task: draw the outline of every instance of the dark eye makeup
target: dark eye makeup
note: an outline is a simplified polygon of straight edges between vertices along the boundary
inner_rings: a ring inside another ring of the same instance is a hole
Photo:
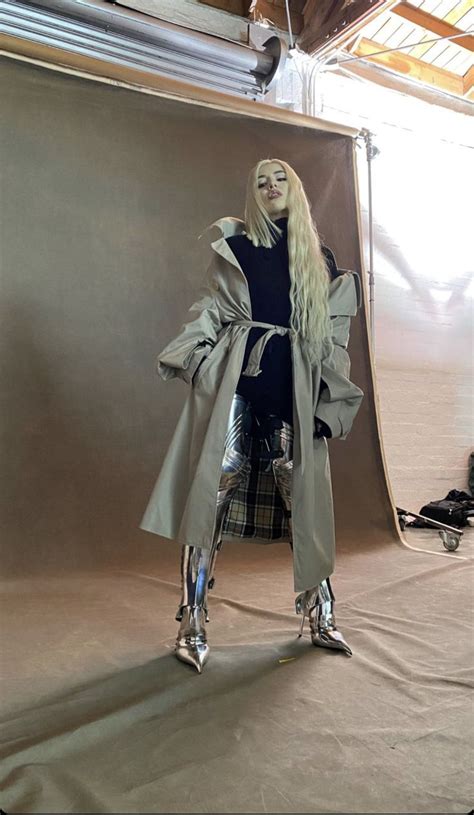
[[[287,180],[285,175],[281,177],[276,179],[278,182],[285,181]],[[258,187],[260,188],[264,186],[266,182],[264,182],[260,181],[259,183],[258,181]]]

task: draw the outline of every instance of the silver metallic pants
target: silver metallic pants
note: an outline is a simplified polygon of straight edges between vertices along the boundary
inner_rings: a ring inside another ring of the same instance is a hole
[[[184,545],[181,559],[182,597],[176,617],[181,623],[175,650],[178,658],[195,666],[199,673],[209,653],[204,623],[208,621],[208,591],[214,584],[214,568],[221,541],[222,529],[226,514],[233,497],[250,470],[249,456],[253,421],[260,425],[261,435],[265,440],[275,479],[287,516],[291,517],[291,492],[293,429],[289,424],[272,415],[262,418],[254,417],[249,402],[238,394],[234,394],[229,416],[221,474],[216,503],[216,514],[211,549]]]
[[[217,496],[215,525],[211,549],[184,545],[182,554],[183,566],[183,594],[180,608],[185,605],[201,605],[207,610],[207,588],[212,588],[214,568],[218,550],[220,549],[222,529],[226,514],[232,500],[239,487],[248,475],[250,469],[249,456],[253,416],[250,403],[238,394],[234,394],[228,422],[220,481]],[[291,519],[291,495],[293,432],[292,426],[275,416],[271,415],[255,420],[261,427],[261,434],[267,445],[275,479],[287,516]]]

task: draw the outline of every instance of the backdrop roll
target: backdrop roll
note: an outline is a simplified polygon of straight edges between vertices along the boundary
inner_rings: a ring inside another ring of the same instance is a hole
[[[261,157],[278,157],[290,162],[302,179],[323,239],[335,252],[339,267],[362,271],[353,139],[346,135],[253,118],[112,86],[3,58],[0,79],[3,118],[2,157],[2,268],[3,472],[1,525],[4,574],[8,577],[159,559],[161,541],[138,527],[186,394],[183,382],[163,383],[155,372],[156,354],[176,332],[200,286],[211,255],[208,238],[196,239],[208,224],[225,214],[242,217],[248,169]],[[338,546],[374,546],[399,540],[384,467],[375,400],[365,308],[353,322],[350,349],[353,379],[367,394],[349,439],[330,444]]]

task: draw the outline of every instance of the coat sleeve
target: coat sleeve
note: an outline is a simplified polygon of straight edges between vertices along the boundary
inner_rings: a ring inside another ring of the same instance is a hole
[[[321,365],[321,375],[322,385],[315,413],[315,419],[323,422],[331,429],[331,437],[345,439],[349,433],[363,397],[363,391],[349,380],[350,370],[350,360],[346,349],[349,339],[351,317],[355,316],[361,303],[360,279],[356,273],[346,273],[339,276],[330,284],[329,301],[331,324],[331,335],[326,344],[326,352]]]
[[[178,377],[188,383],[192,382],[193,376],[201,362],[210,352],[216,343],[222,326],[215,294],[218,288],[218,284],[215,275],[215,267],[212,262],[208,269],[204,285],[200,289],[199,298],[190,308],[188,312],[188,318],[181,327],[177,336],[162,350],[157,359],[157,372],[165,380]]]
[[[349,342],[351,318],[355,316],[361,304],[361,285],[359,275],[355,272],[346,272],[331,281],[329,292],[329,309],[331,324],[331,335],[334,346],[338,369],[349,378],[350,372],[350,359],[346,349]]]

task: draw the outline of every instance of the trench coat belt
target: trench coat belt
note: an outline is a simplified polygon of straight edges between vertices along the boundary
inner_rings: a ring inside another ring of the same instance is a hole
[[[237,320],[232,322],[232,325],[267,328],[267,330],[258,340],[255,344],[249,356],[248,363],[241,375],[256,377],[261,373],[260,365],[262,356],[269,339],[276,334],[283,336],[290,333],[291,328],[257,321],[247,320]]]

